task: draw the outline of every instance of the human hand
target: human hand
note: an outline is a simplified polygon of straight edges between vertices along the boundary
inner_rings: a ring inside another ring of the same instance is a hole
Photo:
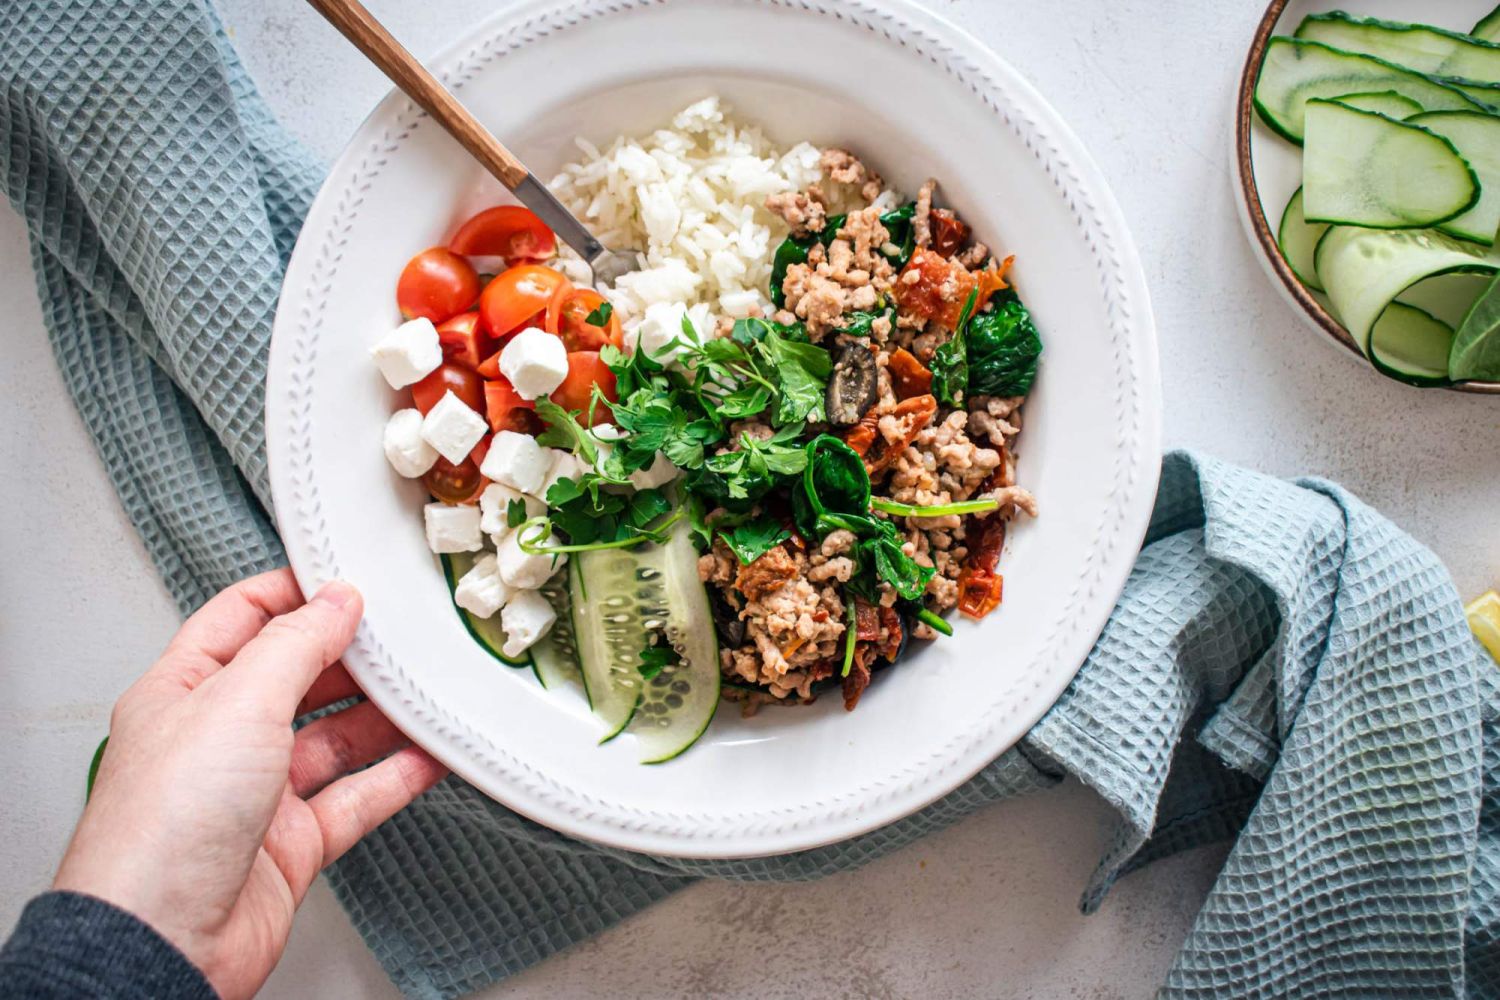
[[[253,996],[284,951],[295,911],[319,870],[445,775],[445,768],[414,746],[367,701],[292,730],[294,717],[359,693],[338,659],[352,638],[362,612],[361,596],[347,584],[332,582],[305,604],[290,570],[282,570],[247,579],[216,596],[187,621],[155,665],[123,694],[113,710],[108,744],[94,790],[53,884],[56,889],[92,894],[140,917],[181,950],[226,1000]],[[355,774],[346,773],[388,755],[383,761]]]

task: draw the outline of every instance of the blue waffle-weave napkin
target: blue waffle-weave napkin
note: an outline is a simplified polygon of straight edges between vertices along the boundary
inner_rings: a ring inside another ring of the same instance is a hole
[[[753,861],[688,862],[603,851],[535,826],[451,779],[365,840],[329,872],[337,896],[396,983],[411,997],[454,997],[516,972],[704,875],[743,880],[807,879],[867,862],[997,800],[1075,775],[1116,807],[1118,832],[1083,899],[1092,908],[1119,874],[1175,851],[1232,836],[1236,843],[1163,987],[1166,997],[1500,996],[1500,746],[1495,669],[1470,638],[1450,579],[1431,553],[1335,485],[1311,480],[1289,484],[1188,454],[1167,456],[1151,531],[1120,603],[1078,679],[1020,746],[924,812],[857,840],[808,853]],[[14,0],[0,8],[0,167],[12,205],[27,219],[46,324],[66,380],[126,508],[184,613],[233,580],[283,561],[268,509],[262,416],[265,353],[283,266],[322,171],[271,118],[201,0]]]

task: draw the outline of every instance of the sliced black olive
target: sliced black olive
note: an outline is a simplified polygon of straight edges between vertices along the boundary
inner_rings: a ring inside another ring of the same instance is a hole
[[[826,406],[828,421],[835,426],[851,426],[858,423],[868,410],[875,404],[878,394],[878,376],[876,360],[872,351],[862,343],[850,342],[841,349],[826,390]]]
[[[716,588],[707,588],[711,598],[710,605],[717,633],[722,643],[729,648],[736,648],[744,642],[746,631],[745,622],[739,618],[737,613],[723,598]]]

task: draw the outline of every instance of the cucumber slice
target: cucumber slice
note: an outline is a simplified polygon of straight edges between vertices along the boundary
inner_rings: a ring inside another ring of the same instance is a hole
[[[1285,261],[1304,286],[1315,291],[1323,291],[1315,269],[1315,255],[1317,244],[1330,227],[1328,223],[1308,223],[1303,215],[1303,192],[1299,186],[1284,211],[1278,230],[1278,246]]]
[[[1443,83],[1463,93],[1473,100],[1484,106],[1484,109],[1492,113],[1500,112],[1500,84],[1484,84],[1459,78],[1437,78]]]
[[[1480,198],[1478,178],[1451,141],[1432,131],[1375,113],[1358,110],[1330,100],[1314,99],[1306,102],[1303,207],[1306,221],[1384,228],[1425,228],[1468,212]]]
[[[659,763],[677,756],[698,740],[712,719],[719,700],[720,674],[716,636],[706,593],[697,573],[697,555],[686,520],[678,523],[666,543],[628,549],[598,550],[578,555],[570,585],[581,672],[595,712],[606,726],[605,742],[629,726],[638,739],[644,763]],[[665,667],[648,684],[639,673],[640,655],[654,633],[664,638],[680,655],[680,662]]]
[[[1314,98],[1334,98],[1347,94],[1391,90],[1418,103],[1425,110],[1486,110],[1485,106],[1452,87],[1400,66],[1374,57],[1340,51],[1320,43],[1284,37],[1274,37],[1267,46],[1255,88],[1254,101],[1258,113],[1268,126],[1294,143],[1302,144],[1304,132],[1304,112],[1307,101]]]
[[[641,704],[631,727],[640,747],[642,763],[655,764],[672,760],[696,743],[711,723],[720,701],[721,675],[717,635],[706,591],[697,573],[698,553],[691,539],[691,530],[686,520],[680,522],[669,541],[662,547],[669,610],[662,634],[681,657],[645,684]]]
[[[1436,228],[1450,235],[1489,245],[1493,244],[1500,225],[1500,117],[1480,112],[1448,111],[1444,112],[1424,112],[1407,119],[1407,124],[1419,126],[1448,139],[1476,174],[1480,185],[1480,198],[1472,207],[1458,216],[1439,224]]]
[[[574,634],[585,692],[594,714],[604,723],[606,731],[600,742],[606,742],[622,732],[637,709],[643,684],[638,669],[638,656],[645,642],[645,621],[664,615],[665,591],[659,574],[637,560],[643,553],[616,549],[582,553],[572,560],[569,580]]]
[[[1461,77],[1479,83],[1500,83],[1500,46],[1463,34],[1427,25],[1358,17],[1342,12],[1331,12],[1306,16],[1295,33],[1295,38],[1322,43],[1344,51],[1377,57],[1409,68],[1419,73],[1450,77]]]
[[[552,628],[534,644],[530,652],[534,672],[542,686],[549,689],[561,687],[570,682],[581,682],[581,669],[578,658],[572,615],[568,580],[572,570],[567,564],[539,589],[556,612],[557,618]]]
[[[1334,226],[1319,243],[1316,255],[1316,269],[1336,315],[1367,357],[1375,324],[1393,301],[1417,283],[1438,275],[1461,273],[1496,273],[1500,268],[1500,251],[1453,239],[1434,230],[1394,231]]]
[[[1370,358],[1377,370],[1391,377],[1415,385],[1425,387],[1448,384],[1448,361],[1454,337],[1453,328],[1425,311],[1402,302],[1392,302],[1381,315],[1372,332]]]
[[[499,614],[487,619],[479,617],[455,604],[455,608],[466,629],[479,645],[501,662],[510,667],[521,668],[532,664],[529,655],[519,659],[505,655],[502,651],[506,638]],[[460,578],[467,573],[481,553],[455,553],[442,556],[444,572],[451,596]]]
[[[1479,20],[1469,34],[1477,39],[1490,42],[1500,42],[1500,4],[1496,8]]]
[[[1422,281],[1403,292],[1397,300],[1428,313],[1456,330],[1471,310],[1476,300],[1491,282],[1491,276],[1483,273],[1460,273],[1436,276]]]
[[[1377,113],[1393,118],[1403,120],[1422,111],[1422,106],[1417,102],[1394,91],[1382,91],[1343,95],[1336,98],[1338,103],[1359,110]]]

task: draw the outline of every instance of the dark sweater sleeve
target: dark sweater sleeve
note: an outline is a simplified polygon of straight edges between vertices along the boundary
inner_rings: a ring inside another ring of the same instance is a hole
[[[137,917],[94,897],[70,892],[49,892],[29,901],[11,937],[0,951],[0,1000],[49,1000],[67,998],[97,998],[101,1000],[154,1000],[158,998],[218,1000],[217,994],[200,971],[173,945]]]

